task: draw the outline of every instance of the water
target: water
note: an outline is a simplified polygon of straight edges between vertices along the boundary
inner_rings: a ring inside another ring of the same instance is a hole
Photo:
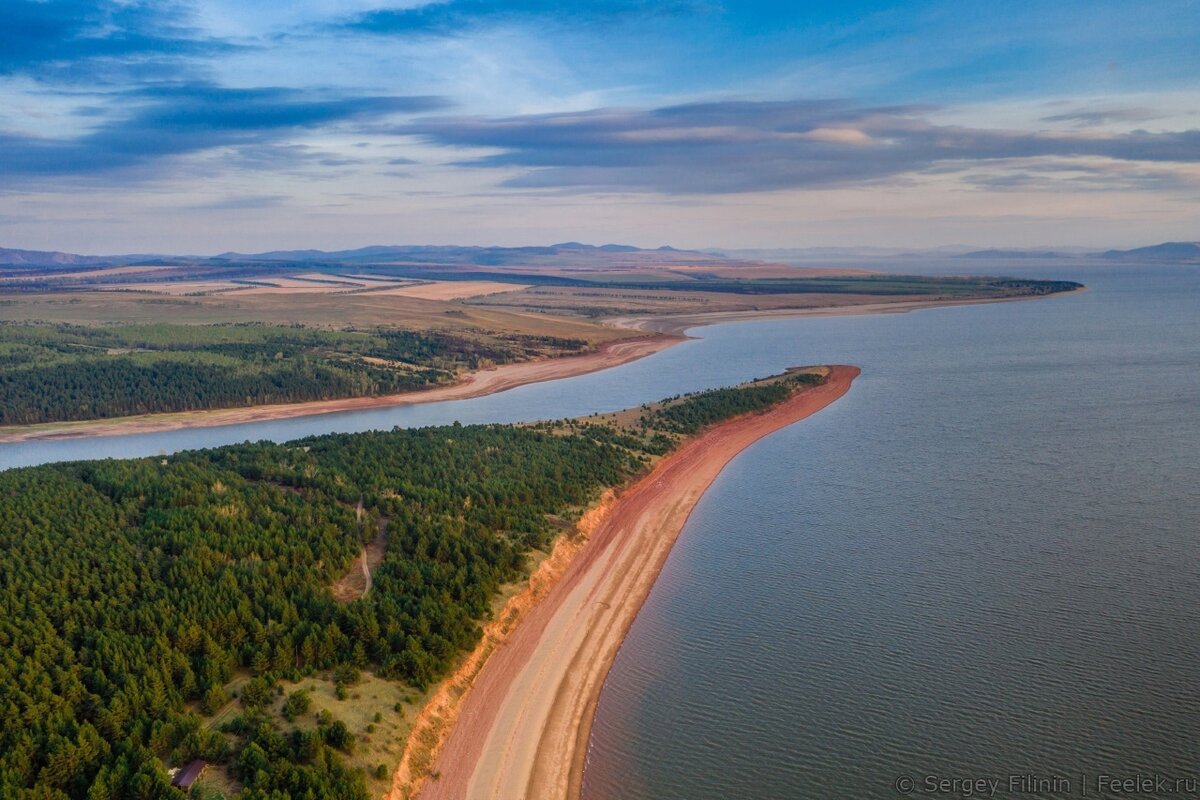
[[[739,323],[703,328],[700,339],[617,369],[464,401],[147,435],[0,445],[0,468],[65,459],[152,454],[239,441],[406,425],[554,418],[622,408],[680,392],[733,383],[799,364],[843,362],[865,370],[848,395],[823,413],[763,440],[735,460],[700,502],[618,657],[598,709],[585,781],[585,800],[670,800],[893,797],[899,775],[923,776],[1005,778],[1011,773],[1064,776],[1073,786],[1048,796],[1079,796],[1085,774],[1092,797],[1097,773],[1160,772],[1186,778],[1200,771],[1200,616],[1192,612],[1200,598],[1200,494],[1200,268],[1032,267],[1003,271],[1084,281],[1092,291],[1049,300],[939,309],[908,314]]]
[[[809,343],[818,321],[791,320],[787,322],[743,323],[706,327],[692,332],[701,339],[680,344],[665,351],[618,368],[562,380],[525,386],[494,395],[464,400],[335,413],[269,421],[129,435],[0,443],[0,469],[59,461],[163,455],[178,451],[260,440],[286,441],[306,436],[332,432],[350,432],[454,423],[518,422],[577,416],[622,409],[680,393],[724,386],[781,371],[793,365],[832,362]],[[861,330],[869,335],[891,336],[890,316],[881,328],[867,320],[884,318],[858,318],[865,328],[839,317],[832,329]],[[842,359],[856,364],[854,347],[839,347]]]
[[[846,361],[865,369],[852,391],[830,410],[755,444],[726,469],[695,511],[618,656],[599,705],[585,775],[584,800],[666,800],[897,797],[896,779],[911,775],[918,795],[967,797],[962,786],[935,793],[925,777],[1001,780],[998,796],[1069,797],[1098,794],[1100,774],[1196,778],[1200,770],[1200,493],[1200,269],[1106,270],[1063,275],[1088,282],[1091,292],[1052,301],[942,310],[899,317],[815,320],[713,333],[771,347],[786,330],[800,341],[804,360]],[[1061,779],[1053,791],[1030,795],[1007,783],[1014,773]],[[1179,787],[1200,794],[1200,780]]]

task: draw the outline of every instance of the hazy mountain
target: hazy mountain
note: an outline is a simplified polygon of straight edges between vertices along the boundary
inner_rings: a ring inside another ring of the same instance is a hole
[[[68,266],[99,266],[113,263],[113,257],[95,256],[86,256],[54,251],[39,251],[16,249],[0,248],[0,264],[11,266],[37,266],[41,267]]]
[[[938,257],[955,256],[974,249],[969,246],[961,245],[949,245],[944,247],[923,249],[876,247],[868,246],[783,248],[706,249],[702,252],[731,258],[789,263],[793,262],[804,263],[815,261],[873,259],[882,259],[912,256],[934,256]]]
[[[270,251],[258,253],[226,252],[214,257],[137,254],[102,256],[82,255],[63,252],[0,248],[0,265],[51,270],[149,263],[185,265],[253,263],[257,262],[349,264],[390,263],[443,265],[510,266],[547,265],[593,267],[606,262],[625,266],[674,263],[684,257],[689,263],[728,259],[796,263],[898,259],[928,257],[991,260],[1076,258],[1085,255],[1112,260],[1200,263],[1200,242],[1170,242],[1146,247],[1097,253],[1078,247],[1023,249],[975,249],[961,245],[921,249],[870,247],[839,247],[679,250],[666,245],[652,250],[621,244],[593,245],[571,241],[546,246],[502,247],[435,245],[378,245],[346,250],[324,251],[315,249]]]
[[[682,253],[701,261],[713,261],[714,255],[675,250],[669,247],[648,250],[629,245],[615,244],[593,245],[576,242],[565,242],[546,246],[507,247],[408,245],[372,246],[350,250],[330,251],[312,250],[274,251],[252,254],[233,252],[221,253],[215,260],[231,262],[264,262],[382,263],[389,262],[449,265],[472,264],[482,266],[526,265],[559,259],[565,267],[582,259],[586,261],[603,260],[623,255],[641,259],[662,259],[668,254]]]
[[[681,257],[690,263],[712,262],[723,258],[716,255],[676,249],[668,246],[651,249],[619,244],[592,245],[576,242],[566,242],[548,246],[506,247],[412,245],[370,246],[347,250],[326,251],[314,249],[269,251],[258,253],[225,252],[213,257],[199,256],[129,255],[89,256],[66,253],[0,248],[0,265],[52,271],[58,268],[100,267],[147,263],[186,266],[231,267],[238,264],[352,264],[391,263],[448,266],[468,265],[497,267],[534,265],[589,268],[608,266],[620,268],[676,263]]]
[[[566,242],[549,246],[553,250],[562,250],[583,251],[596,250],[604,252],[637,252],[642,249],[634,246],[614,244],[607,244],[599,246],[590,245],[577,242]]]
[[[1111,260],[1151,261],[1156,262],[1200,263],[1200,242],[1169,242],[1161,244],[1127,250],[1110,250],[1100,254],[1100,257]]]
[[[970,259],[1033,259],[1042,260],[1077,257],[1073,253],[1056,250],[983,249],[960,254],[954,257]]]

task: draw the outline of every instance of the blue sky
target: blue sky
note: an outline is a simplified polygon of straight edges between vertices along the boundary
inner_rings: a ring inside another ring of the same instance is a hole
[[[0,7],[0,245],[90,252],[195,252],[396,243],[528,244],[570,239],[684,246],[771,247],[842,245],[1131,245],[1200,235],[1200,4],[1193,2],[906,2],[776,3],[705,0],[562,2],[306,0],[298,2],[6,0]]]

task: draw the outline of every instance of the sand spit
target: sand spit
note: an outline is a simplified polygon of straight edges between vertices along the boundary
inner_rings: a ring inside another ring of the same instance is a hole
[[[264,405],[206,411],[167,413],[91,421],[55,423],[0,428],[0,443],[44,439],[55,439],[159,432],[187,428],[210,427],[365,409],[472,398],[503,391],[518,386],[580,375],[624,364],[652,354],[684,340],[682,336],[652,334],[607,342],[591,353],[508,364],[467,374],[460,382],[451,385],[393,395],[286,404]]]
[[[465,668],[448,683],[447,693],[461,697],[451,713],[443,714],[435,733],[424,738],[427,749],[444,741],[432,766],[432,778],[419,787],[420,800],[559,800],[578,797],[591,722],[603,683],[618,649],[696,502],[729,461],[758,439],[817,412],[844,395],[859,372],[857,367],[835,366],[824,384],[804,391],[769,411],[737,418],[701,434],[664,459],[648,475],[623,491],[615,502],[604,504],[590,522],[591,535],[566,566],[555,567],[561,574],[538,601],[527,597],[503,641],[484,640],[489,657],[477,650]],[[412,795],[412,774],[402,766],[394,782],[391,800],[405,800]]]
[[[1087,286],[1069,291],[1043,295],[953,300],[906,300],[891,302],[865,303],[789,309],[785,308],[764,310],[701,312],[687,314],[626,316],[609,318],[604,321],[612,327],[673,335],[680,335],[691,328],[732,322],[795,318],[907,313],[911,311],[956,306],[1053,299],[1087,291]]]

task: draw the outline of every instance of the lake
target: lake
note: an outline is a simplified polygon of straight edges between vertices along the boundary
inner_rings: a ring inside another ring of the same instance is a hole
[[[730,465],[698,505],[616,660],[598,709],[585,776],[584,800],[665,800],[896,797],[898,787],[915,795],[967,796],[970,786],[929,781],[1000,779],[999,795],[1059,797],[1104,795],[1101,776],[1155,775],[1194,780],[1200,751],[1200,491],[1200,268],[1098,268],[1053,275],[1086,282],[1090,292],[1055,300],[939,310],[905,315],[742,325],[704,331],[731,352],[794,347],[800,361],[842,361],[861,365],[864,373],[846,398],[821,414],[759,442]]]
[[[819,415],[762,440],[732,463],[700,502],[619,655],[598,708],[584,784],[586,800],[669,800],[890,797],[905,775],[925,795],[927,776],[950,780],[1063,777],[1070,790],[1022,796],[1074,796],[1104,774],[1158,773],[1187,779],[1200,754],[1200,615],[1200,492],[1200,267],[1055,266],[1006,267],[1005,273],[1084,281],[1090,292],[1044,300],[927,310],[908,314],[764,321],[711,326],[692,332],[698,339],[620,368],[470,400],[164,433],[0,445],[0,468],[68,459],[157,454],[255,439],[283,440],[324,432],[449,423],[500,422],[573,416],[627,407],[678,393],[734,383],[800,364],[847,362],[864,368],[849,395]]]

